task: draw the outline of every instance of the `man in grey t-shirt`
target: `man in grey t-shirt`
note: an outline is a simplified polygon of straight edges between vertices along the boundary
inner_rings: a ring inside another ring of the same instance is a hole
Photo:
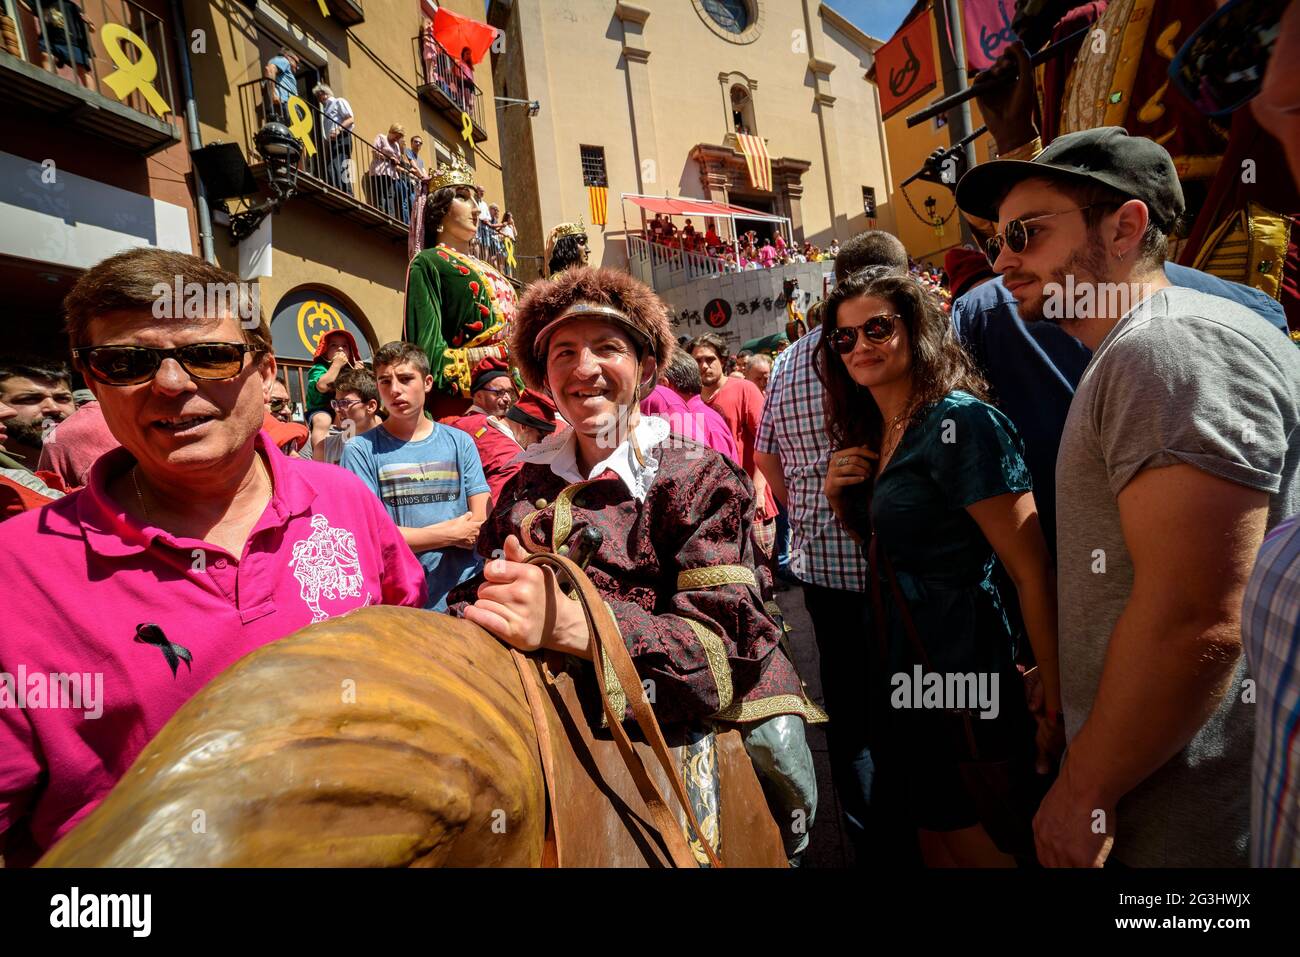
[[[1241,654],[1240,611],[1244,587],[1264,532],[1300,506],[1300,354],[1285,336],[1251,311],[1219,297],[1170,286],[1162,271],[1167,236],[1183,212],[1183,198],[1171,159],[1162,147],[1112,126],[1059,137],[1032,162],[1001,161],[974,168],[958,187],[962,208],[999,222],[995,264],[1025,319],[1056,321],[1095,352],[1071,404],[1057,462],[1060,666],[1068,748],[1058,779],[1034,818],[1039,857],[1047,865],[1098,866],[1109,857],[1131,866],[1222,866],[1246,864],[1253,701]]]

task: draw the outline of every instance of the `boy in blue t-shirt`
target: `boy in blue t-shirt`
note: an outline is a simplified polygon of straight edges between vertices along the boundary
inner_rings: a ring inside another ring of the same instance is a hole
[[[463,431],[441,425],[423,414],[425,398],[433,386],[427,354],[412,343],[394,342],[383,346],[373,357],[374,372],[381,398],[390,415],[384,424],[354,438],[345,448],[340,465],[357,475],[380,498],[404,538],[425,568],[428,587],[427,609],[446,613],[446,597],[452,588],[476,574],[482,562],[473,549],[481,526],[487,517],[490,493],[472,437]]]

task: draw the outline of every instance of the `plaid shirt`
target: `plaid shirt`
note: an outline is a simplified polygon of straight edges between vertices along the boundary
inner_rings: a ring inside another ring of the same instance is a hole
[[[1246,590],[1242,615],[1243,642],[1252,677],[1256,680],[1257,710],[1252,785],[1252,852],[1254,866],[1300,867],[1300,515],[1278,526],[1265,540]]]
[[[788,495],[789,520],[792,533],[791,570],[800,580],[823,587],[862,592],[866,589],[865,563],[860,550],[836,519],[823,490],[832,450],[824,426],[822,399],[824,391],[812,363],[822,335],[818,326],[782,353],[772,369],[756,444],[759,452],[779,455]]]

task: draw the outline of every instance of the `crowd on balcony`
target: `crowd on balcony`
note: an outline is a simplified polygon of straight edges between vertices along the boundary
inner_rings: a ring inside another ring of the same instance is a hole
[[[750,230],[741,235],[734,244],[719,237],[713,220],[707,220],[703,233],[695,227],[691,218],[686,218],[680,230],[668,216],[657,214],[646,226],[642,235],[645,240],[658,246],[709,257],[721,261],[720,271],[733,272],[770,268],[799,263],[833,260],[839,251],[839,241],[835,238],[825,250],[807,240],[801,245],[789,243],[778,231],[773,238],[759,237],[756,231]]]

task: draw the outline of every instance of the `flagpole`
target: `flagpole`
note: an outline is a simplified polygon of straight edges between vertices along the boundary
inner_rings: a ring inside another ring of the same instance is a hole
[[[961,93],[968,88],[963,28],[958,0],[946,0],[933,5],[938,21],[936,26],[939,37],[940,57],[944,64],[943,82],[945,96]],[[964,150],[967,170],[975,165],[974,144],[966,141],[971,131],[971,117],[970,104],[968,98],[947,113],[949,138],[950,144],[959,145]],[[964,218],[959,215],[960,241],[967,242],[973,240],[970,228]]]

